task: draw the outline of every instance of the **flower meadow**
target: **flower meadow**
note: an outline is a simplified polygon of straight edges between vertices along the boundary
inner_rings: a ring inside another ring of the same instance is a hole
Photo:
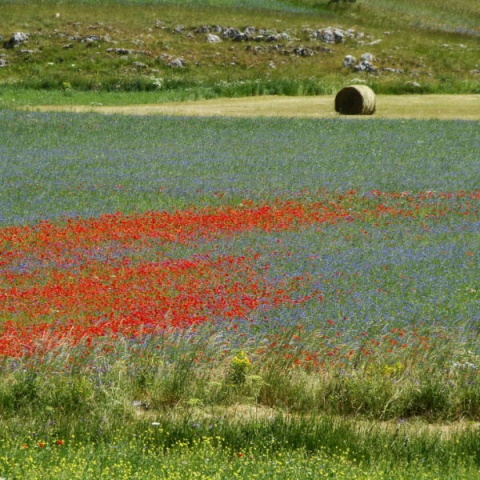
[[[0,351],[2,372],[0,394],[0,476],[14,478],[61,477],[60,471],[82,472],[78,478],[174,478],[183,471],[182,478],[325,478],[473,478],[480,464],[478,423],[480,419],[479,279],[480,175],[478,169],[478,122],[400,122],[158,118],[0,112],[2,171],[0,246]]]
[[[437,328],[432,334],[443,336],[452,321],[447,293],[452,291],[453,284],[443,285],[435,278],[437,290],[430,300],[438,305],[432,310],[414,299],[416,291],[433,289],[434,284],[416,282],[405,267],[415,262],[450,264],[456,260],[461,283],[453,290],[462,299],[460,313],[455,313],[457,323],[463,314],[471,315],[469,325],[462,324],[459,334],[469,337],[469,328],[475,330],[476,284],[475,246],[466,240],[464,245],[441,245],[442,251],[421,246],[442,217],[448,216],[450,222],[461,220],[458,233],[475,234],[480,192],[395,194],[373,191],[365,198],[351,191],[341,195],[321,194],[322,200],[314,202],[289,201],[257,205],[245,200],[238,208],[224,207],[182,210],[171,212],[147,212],[135,215],[110,214],[91,219],[71,219],[54,223],[46,221],[33,226],[7,227],[0,230],[2,246],[2,285],[0,301],[3,318],[0,351],[2,355],[18,357],[48,350],[66,342],[72,345],[120,336],[138,340],[174,328],[183,328],[209,323],[238,332],[248,339],[252,328],[255,336],[291,326],[298,328],[298,338],[322,327],[338,341],[324,342],[328,357],[353,356],[361,343],[363,353],[380,346],[379,340],[369,340],[370,333],[380,333],[389,350],[409,347],[408,339],[428,349],[430,338],[423,338],[423,330]],[[419,225],[421,233],[415,233],[417,249],[384,248],[382,259],[361,259],[360,247],[339,252],[340,261],[333,261],[318,248],[323,236],[322,229],[347,231],[346,242],[359,233],[368,240],[382,235],[389,242],[390,231],[406,221]],[[394,271],[405,294],[398,300],[395,282],[386,283],[385,274],[370,278],[372,270]],[[379,323],[372,321],[388,305],[397,307]],[[316,351],[303,353],[314,364],[321,364]],[[235,253],[227,250],[226,243],[238,243],[244,248]],[[246,235],[249,241],[255,235],[259,244],[254,246],[241,239]],[[371,318],[365,317],[365,303],[369,303]],[[309,249],[303,237],[314,237]],[[360,337],[347,338],[353,332]],[[355,266],[352,255],[359,258]],[[178,247],[186,252],[181,256]]]

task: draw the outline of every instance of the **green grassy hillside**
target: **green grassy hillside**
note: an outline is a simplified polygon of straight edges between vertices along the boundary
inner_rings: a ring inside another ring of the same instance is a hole
[[[371,23],[373,19],[378,19],[390,25],[404,26],[409,25],[418,29],[446,31],[470,35],[479,35],[480,19],[480,4],[475,0],[461,0],[453,2],[446,0],[441,1],[431,0],[356,0],[355,9],[349,8],[349,14],[354,10],[364,16],[367,25]],[[311,0],[294,0],[282,3],[301,7],[319,10],[329,8],[327,1]],[[338,11],[341,4],[335,7]]]
[[[156,91],[159,99],[203,98],[268,94],[304,95],[333,93],[346,83],[359,82],[369,84],[379,93],[480,93],[480,4],[473,0],[455,2],[372,0],[359,0],[355,3],[330,4],[325,0],[188,0],[176,2],[166,0],[84,1],[20,1],[2,0],[0,6],[2,12],[0,62],[0,95],[7,96],[13,89],[60,90],[67,98],[79,91]],[[322,36],[326,27],[336,28],[345,34],[343,41],[337,36],[336,43],[327,43]],[[28,40],[14,46],[8,42],[14,32],[28,33]],[[371,68],[358,70],[362,54],[371,53]],[[342,65],[347,54],[356,58],[351,67]],[[209,42],[207,35],[215,35],[221,40],[216,43]]]

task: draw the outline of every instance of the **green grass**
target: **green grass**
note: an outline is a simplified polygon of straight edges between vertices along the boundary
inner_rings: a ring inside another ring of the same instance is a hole
[[[155,101],[267,94],[294,95],[331,94],[357,77],[375,87],[376,93],[410,93],[409,81],[422,85],[418,91],[428,93],[476,93],[480,91],[478,74],[470,73],[478,68],[478,30],[474,20],[479,16],[476,2],[464,0],[453,9],[447,2],[434,6],[428,2],[384,2],[380,4],[362,1],[346,6],[329,6],[324,2],[274,2],[250,3],[218,1],[209,3],[159,2],[127,2],[121,3],[85,2],[80,9],[72,2],[26,2],[18,3],[2,2],[2,24],[0,35],[7,40],[13,31],[26,31],[32,35],[28,43],[13,50],[1,50],[8,65],[0,70],[0,98],[3,104],[12,105],[11,99],[24,90],[57,90],[80,101],[83,97],[75,94],[83,91],[106,92],[124,91],[157,93]],[[248,46],[259,46],[263,52],[256,54],[246,50],[247,43],[228,40],[212,45],[205,42],[205,34],[195,32],[202,25],[219,25],[235,27],[242,30],[247,26],[288,32],[293,38],[273,43],[289,49],[302,45],[311,48],[329,47],[331,52],[318,52],[312,56],[283,55],[267,42],[248,42]],[[326,26],[352,28],[367,35],[362,41],[348,40],[345,44],[327,45],[309,38],[308,29],[314,30]],[[343,56],[351,54],[358,58],[367,51],[374,55],[379,74],[356,73],[342,67]],[[185,58],[186,68],[172,68],[168,62],[177,57]],[[122,55],[105,52],[109,48],[127,48],[137,53]],[[96,34],[101,39],[87,44],[80,39]],[[382,72],[382,67],[402,69],[403,73]],[[178,34],[172,30],[181,24],[185,29]],[[382,40],[377,45],[361,45],[375,40]],[[32,53],[21,53],[22,49],[32,50]],[[138,101],[144,101],[145,96],[139,95]],[[28,93],[31,103],[36,100]]]
[[[119,341],[106,356],[102,349],[97,351],[61,349],[46,357],[32,369],[31,360],[3,362],[4,370],[12,374],[2,374],[0,457],[0,472],[7,479],[24,478],[106,478],[198,478],[214,479],[243,478],[291,478],[296,475],[314,478],[405,479],[477,479],[480,460],[478,449],[479,425],[465,420],[458,425],[429,425],[414,418],[379,423],[356,416],[327,415],[316,412],[312,404],[301,412],[286,408],[267,408],[258,393],[265,386],[252,387],[253,376],[247,377],[245,384],[228,384],[228,369],[221,373],[221,364],[216,361],[205,370],[187,360],[200,352],[215,355],[215,342],[197,332],[195,343],[191,343],[190,335],[178,336],[169,353],[162,344],[162,356],[158,356],[158,340],[153,340],[141,356]],[[283,376],[290,375],[277,364],[272,379],[260,368],[259,372],[286,393],[289,387],[292,396],[306,396],[305,388],[313,379],[299,378],[288,386]],[[276,352],[269,352],[254,365],[253,374],[263,362],[276,357]],[[357,392],[359,402],[369,402],[368,386]],[[380,364],[380,369],[370,380],[381,389],[378,378],[383,368]],[[209,388],[218,392],[209,399],[200,395]],[[430,374],[415,366],[421,382]],[[219,404],[218,388],[230,390]],[[370,382],[366,372],[358,378],[359,383]],[[65,368],[72,356],[76,357],[73,366]],[[438,390],[442,391],[443,381],[438,377]],[[425,390],[425,398],[433,396]]]
[[[474,0],[466,0],[454,3],[447,1],[423,0],[412,2],[405,0],[394,1],[388,0],[373,1],[371,0],[362,0],[362,5],[370,14],[383,20],[390,18],[390,20],[396,21],[398,25],[405,25],[405,22],[418,29],[422,29],[435,31],[445,31],[455,33],[459,35],[478,35],[478,18],[480,14],[480,8],[478,3]]]
[[[181,480],[187,479],[228,480],[233,478],[280,479],[288,480],[292,478],[376,480],[447,480],[476,480],[480,477],[475,466],[466,467],[453,464],[447,469],[425,466],[421,460],[403,468],[378,459],[373,466],[366,465],[357,459],[353,459],[340,450],[332,452],[321,449],[313,454],[302,450],[271,451],[267,448],[251,448],[229,451],[218,446],[222,439],[218,437],[206,437],[189,441],[179,441],[167,454],[149,446],[145,439],[156,434],[155,427],[145,426],[137,437],[118,436],[112,443],[98,446],[68,439],[62,447],[52,442],[41,448],[33,446],[16,452],[7,459],[12,463],[7,464],[7,478],[18,479],[28,478],[32,480],[41,479],[113,479],[126,480],[131,478]]]

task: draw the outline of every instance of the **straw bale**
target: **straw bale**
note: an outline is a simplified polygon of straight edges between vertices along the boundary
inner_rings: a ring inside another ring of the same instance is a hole
[[[341,114],[350,115],[370,115],[374,113],[376,109],[376,96],[372,89],[364,85],[351,85],[344,88],[338,92],[335,98],[335,111]]]

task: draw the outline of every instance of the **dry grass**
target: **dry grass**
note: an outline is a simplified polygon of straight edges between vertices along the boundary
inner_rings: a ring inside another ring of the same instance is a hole
[[[161,420],[180,421],[187,417],[193,422],[216,421],[220,419],[233,424],[244,424],[254,422],[270,422],[276,419],[282,419],[286,421],[307,420],[315,421],[315,416],[293,414],[280,410],[261,405],[247,404],[235,404],[230,406],[195,407],[187,409],[179,407],[166,411],[144,410],[138,407],[134,413],[137,420],[142,421],[157,421]],[[330,417],[340,424],[347,424],[351,426],[360,434],[368,435],[374,430],[393,435],[397,433],[405,434],[411,437],[420,435],[437,436],[443,440],[451,439],[467,431],[480,432],[480,423],[466,420],[440,423],[430,423],[421,418],[414,418],[406,420],[395,420],[383,421],[364,419],[357,417],[345,418],[347,417]]]
[[[227,98],[209,100],[142,105],[114,106],[39,106],[31,108],[36,111],[57,111],[94,112],[107,114],[152,115],[213,116],[241,116],[250,117],[263,116],[327,118],[333,118],[344,117],[334,111],[334,96],[302,97],[293,97],[261,96],[263,97]],[[480,95],[408,95],[402,96],[380,95],[377,98],[377,110],[373,118],[459,119],[470,120],[480,120]]]

